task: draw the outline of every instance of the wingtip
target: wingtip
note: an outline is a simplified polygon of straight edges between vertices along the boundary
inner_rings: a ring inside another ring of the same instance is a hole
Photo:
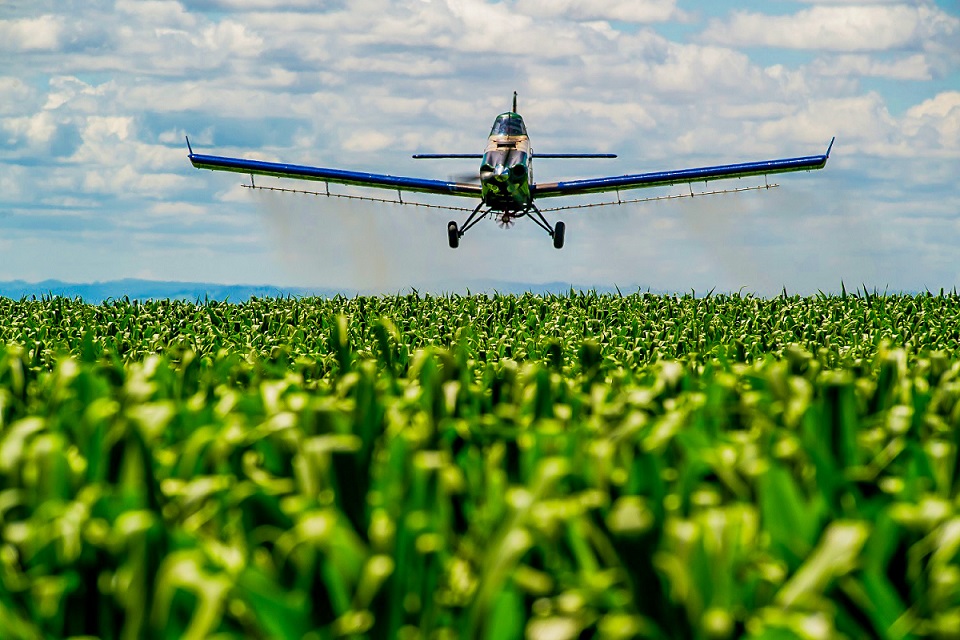
[[[829,158],[830,156],[831,151],[835,141],[836,137],[834,135],[831,140],[825,155],[826,158]]]
[[[190,144],[189,137],[185,136],[186,141],[188,148],[189,156],[192,156],[193,154],[192,148]]]

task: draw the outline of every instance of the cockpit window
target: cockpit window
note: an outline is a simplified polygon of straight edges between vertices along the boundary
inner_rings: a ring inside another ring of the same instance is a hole
[[[526,129],[522,117],[515,113],[506,113],[499,116],[496,120],[491,131],[491,135],[505,135],[509,136],[526,135]]]

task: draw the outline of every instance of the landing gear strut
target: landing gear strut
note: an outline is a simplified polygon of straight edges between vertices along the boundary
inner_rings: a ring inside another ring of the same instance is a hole
[[[491,211],[489,208],[481,214],[481,210],[486,204],[482,201],[473,211],[459,230],[455,221],[450,221],[447,226],[448,238],[449,246],[454,249],[459,246],[459,239],[470,229],[481,220],[487,216]]]
[[[538,208],[531,202],[522,210],[518,212],[503,212],[501,209],[499,214],[495,214],[506,220],[508,215],[510,221],[529,214],[530,219],[547,232],[553,240],[554,247],[558,249],[563,248],[565,235],[565,222],[559,221],[552,227]],[[448,241],[450,248],[455,249],[459,247],[459,241],[465,234],[471,228],[495,210],[489,207],[481,213],[486,203],[482,202],[473,211],[460,228],[455,221],[450,221],[447,226]]]
[[[565,234],[565,223],[559,220],[554,227],[550,225],[536,205],[531,202],[526,212],[531,214],[530,218],[550,235],[553,240],[554,248],[559,249],[563,247]]]

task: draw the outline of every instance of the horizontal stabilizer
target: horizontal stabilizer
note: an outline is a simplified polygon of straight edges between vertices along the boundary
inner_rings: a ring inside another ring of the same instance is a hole
[[[480,154],[415,154],[411,158],[416,159],[482,159],[484,155]]]
[[[565,159],[606,159],[617,158],[617,154],[589,153],[535,153],[534,158]]]
[[[564,159],[604,159],[617,158],[617,154],[585,153],[534,153],[533,158]],[[483,158],[483,154],[416,154],[411,157],[414,159],[476,159],[478,160]]]

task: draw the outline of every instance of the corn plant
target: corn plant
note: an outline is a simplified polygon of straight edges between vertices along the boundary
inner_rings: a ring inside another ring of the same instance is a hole
[[[252,300],[244,304],[116,301],[97,306],[58,298],[0,302],[0,558],[0,625],[4,637],[195,638],[471,637],[476,638],[949,638],[960,628],[960,516],[957,512],[960,376],[956,296],[880,296],[757,299],[749,296],[473,296]]]

